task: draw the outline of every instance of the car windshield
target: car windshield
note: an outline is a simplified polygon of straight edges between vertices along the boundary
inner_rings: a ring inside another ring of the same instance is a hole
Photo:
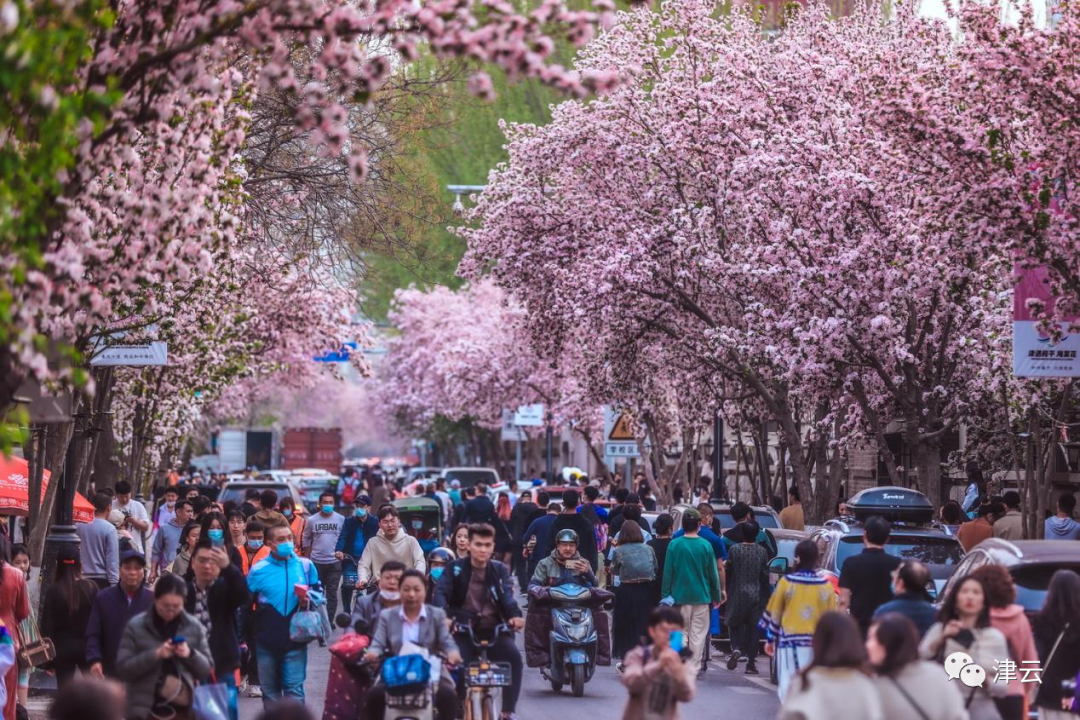
[[[258,490],[260,493],[267,489],[271,489],[277,493],[279,500],[290,495],[289,491],[287,486],[279,483],[274,484],[268,483],[244,483],[227,486],[222,492],[218,500],[222,504],[231,501],[237,504],[242,504],[248,491],[252,489]]]
[[[957,541],[951,538],[898,536],[893,535],[885,547],[886,553],[905,559],[915,559],[932,566],[949,566],[957,564],[961,558],[961,547]],[[843,537],[837,548],[836,568],[839,572],[848,558],[863,551],[862,536]]]
[[[769,513],[758,512],[754,514],[754,519],[762,529],[775,529],[780,527],[775,517]],[[729,511],[715,511],[715,516],[720,520],[722,529],[725,531],[735,526],[735,522]]]
[[[1080,574],[1080,563],[1076,564],[1032,564],[1018,565],[1011,568],[1012,577],[1016,586],[1017,595],[1016,602],[1029,612],[1034,612],[1041,609],[1047,596],[1050,581],[1055,572],[1062,569],[1070,569]]]
[[[463,488],[474,487],[477,483],[482,482],[491,484],[498,481],[498,477],[493,471],[486,469],[469,469],[467,470],[455,470],[447,471],[445,477],[447,481],[458,480]]]

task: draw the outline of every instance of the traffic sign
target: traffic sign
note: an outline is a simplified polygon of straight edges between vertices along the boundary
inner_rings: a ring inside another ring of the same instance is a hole
[[[542,404],[520,405],[513,416],[513,424],[518,426],[529,427],[539,427],[544,425],[544,412],[545,406]]]
[[[520,426],[515,423],[515,413],[508,409],[503,409],[502,414],[501,437],[501,442],[527,442],[527,437],[525,430]]]
[[[640,457],[640,452],[633,429],[633,419],[632,414],[625,410],[617,409],[607,404],[604,408],[604,457],[609,458],[635,458]]]

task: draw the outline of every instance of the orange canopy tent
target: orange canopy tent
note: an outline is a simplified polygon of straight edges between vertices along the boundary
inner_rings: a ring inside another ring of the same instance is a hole
[[[5,457],[0,454],[0,513],[21,516],[29,516],[28,486],[29,480],[29,468],[26,460],[15,457]],[[92,504],[80,494],[76,492],[73,510],[74,522],[91,523],[95,517]],[[41,495],[44,496],[51,474],[49,470],[43,470]]]

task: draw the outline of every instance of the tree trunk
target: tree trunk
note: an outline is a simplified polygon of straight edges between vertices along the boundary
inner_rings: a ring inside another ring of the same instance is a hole
[[[43,554],[45,538],[52,525],[54,507],[60,484],[60,479],[68,446],[71,441],[74,428],[73,421],[57,425],[56,441],[49,444],[45,467],[51,472],[50,482],[41,503],[39,516],[40,520],[32,527],[29,544],[30,556],[39,568]]]

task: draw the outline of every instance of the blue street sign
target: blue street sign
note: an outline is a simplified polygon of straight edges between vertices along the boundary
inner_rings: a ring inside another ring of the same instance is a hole
[[[321,355],[312,357],[315,362],[349,362],[351,351],[358,350],[358,344],[355,342],[345,342],[339,350],[327,352]]]

